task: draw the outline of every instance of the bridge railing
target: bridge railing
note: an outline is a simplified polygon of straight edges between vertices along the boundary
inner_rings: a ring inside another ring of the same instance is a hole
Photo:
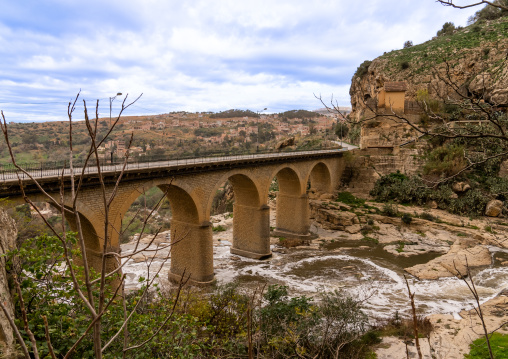
[[[230,152],[207,152],[199,156],[191,155],[179,155],[175,156],[169,155],[145,156],[129,156],[126,169],[128,170],[196,164],[230,161],[259,158],[292,156],[306,154],[310,154],[341,150],[340,148],[327,147],[323,147],[316,149],[301,149],[276,151],[272,150],[261,150],[254,152],[228,151]],[[70,174],[70,164],[68,159],[61,161],[27,162],[17,164],[35,178],[52,177]],[[7,164],[0,164],[0,182],[10,181],[19,177],[24,180],[29,177],[19,170],[11,163]],[[78,175],[82,173],[89,174],[98,173],[97,162],[90,159],[86,165],[84,159],[73,159],[73,163],[74,173]],[[119,158],[115,160],[105,159],[99,160],[101,172],[109,173],[112,172],[120,172],[124,164],[125,158]]]

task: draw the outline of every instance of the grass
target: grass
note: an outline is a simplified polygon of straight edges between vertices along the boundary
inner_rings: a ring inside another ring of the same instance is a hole
[[[356,197],[352,194],[349,192],[339,192],[337,196],[337,197],[336,201],[349,205],[359,206],[363,206],[365,204],[365,200]]]
[[[508,16],[494,21],[478,23],[460,30],[453,34],[442,36],[408,48],[392,51],[381,56],[381,59],[387,60],[385,64],[385,68],[383,72],[394,77],[403,77],[405,79],[422,74],[429,73],[432,68],[442,63],[446,60],[450,63],[451,67],[455,66],[465,53],[484,44],[489,44],[490,47],[498,48],[500,39],[508,37]],[[402,80],[402,78],[394,78],[393,80]],[[406,69],[400,70],[404,64]],[[492,68],[497,67],[494,63]]]
[[[217,226],[213,226],[212,228],[213,232],[220,232],[228,230],[224,227],[225,226],[219,225]]]
[[[490,343],[495,359],[508,359],[508,335],[504,335],[497,332],[494,332],[490,338]],[[465,355],[465,358],[470,359],[480,359],[489,358],[488,348],[484,336],[474,341],[470,346],[470,353]]]

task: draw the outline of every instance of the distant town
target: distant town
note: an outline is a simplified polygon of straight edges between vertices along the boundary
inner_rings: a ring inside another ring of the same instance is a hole
[[[310,147],[318,145],[327,139],[335,139],[333,129],[337,121],[337,115],[324,109],[314,111],[296,110],[275,114],[265,114],[242,110],[230,110],[218,113],[204,112],[191,113],[183,111],[149,116],[125,116],[119,120],[107,141],[103,141],[99,148],[99,159],[112,160],[124,157],[129,145],[131,133],[134,139],[130,147],[129,156],[199,155],[207,152],[222,151],[256,151],[275,147],[277,142],[294,137],[298,146]],[[24,155],[18,160],[26,162],[49,160],[61,160],[67,152],[68,144],[68,122],[64,121],[38,123],[9,123],[12,147],[20,147],[17,152]],[[74,121],[73,125],[74,133],[73,143],[77,157],[85,153],[89,142],[84,121]],[[101,141],[115,120],[108,117],[98,119],[98,139]],[[9,163],[7,147],[3,142],[0,146],[0,163]],[[350,108],[340,108],[342,114],[349,114]]]

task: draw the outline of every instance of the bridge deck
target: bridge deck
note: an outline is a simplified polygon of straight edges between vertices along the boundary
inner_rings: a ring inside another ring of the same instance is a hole
[[[325,150],[317,150],[238,155],[177,159],[169,159],[165,161],[128,163],[124,172],[124,180],[143,177],[149,178],[154,176],[182,174],[217,170],[225,168],[238,167],[243,167],[268,163],[292,161],[300,161],[313,158],[333,157],[341,154],[349,149],[329,149]],[[28,188],[33,183],[29,176],[19,170],[0,172],[0,198],[18,194],[19,190],[14,188],[19,187],[18,176]],[[62,179],[62,171],[64,181],[69,181],[71,173],[70,168],[60,168],[46,169],[41,167],[40,171],[32,169],[29,172],[30,176],[41,183],[57,185]],[[101,165],[101,172],[107,183],[113,180],[122,172],[123,164],[106,165]],[[98,178],[98,172],[96,164],[85,167],[84,177],[89,179]],[[75,167],[74,176],[79,176],[83,171],[83,167]],[[34,191],[27,188],[28,192]]]

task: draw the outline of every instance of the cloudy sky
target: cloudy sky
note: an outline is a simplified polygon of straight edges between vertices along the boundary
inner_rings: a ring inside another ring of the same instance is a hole
[[[109,97],[121,92],[132,97],[143,93],[142,98],[127,112],[132,115],[165,113],[173,111],[219,111],[235,108],[278,112],[290,109],[315,109],[321,107],[313,93],[336,97],[340,105],[349,106],[349,89],[351,77],[359,64],[393,49],[399,49],[407,39],[419,44],[431,38],[447,20],[462,26],[477,9],[460,10],[442,6],[433,0],[279,0],[100,0],[77,1],[73,0],[0,0],[0,106],[9,121],[66,120],[67,103],[81,89],[82,97],[88,101],[100,100],[102,116],[109,116]],[[75,119],[82,118],[82,112],[78,111]]]

